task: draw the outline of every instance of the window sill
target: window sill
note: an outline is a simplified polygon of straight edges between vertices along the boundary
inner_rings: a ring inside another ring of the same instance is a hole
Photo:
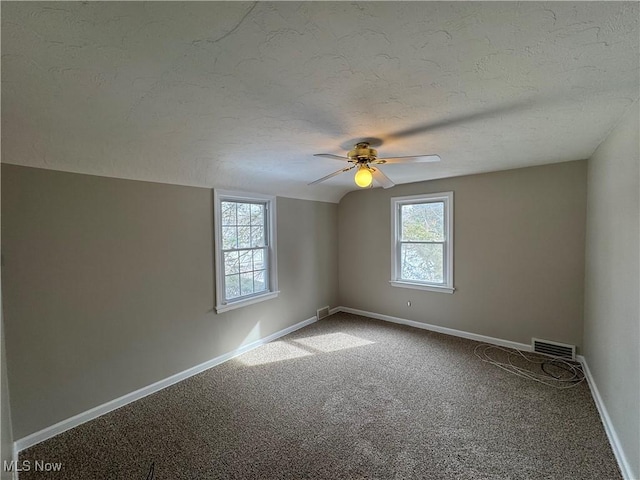
[[[216,313],[222,313],[242,307],[257,303],[271,299],[276,298],[280,292],[278,291],[274,291],[245,299],[216,306]]]
[[[455,288],[447,286],[432,285],[393,280],[389,283],[395,287],[415,289],[442,293],[453,294],[455,290]]]

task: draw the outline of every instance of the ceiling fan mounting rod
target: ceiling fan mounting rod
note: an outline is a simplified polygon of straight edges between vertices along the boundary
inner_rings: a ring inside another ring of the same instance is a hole
[[[370,148],[370,144],[367,142],[361,142],[356,144],[353,150],[349,151],[347,155],[350,160],[359,163],[368,163],[375,160],[377,156],[377,150]]]

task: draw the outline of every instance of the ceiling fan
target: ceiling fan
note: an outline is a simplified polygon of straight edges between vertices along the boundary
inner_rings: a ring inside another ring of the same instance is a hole
[[[357,186],[364,188],[371,187],[374,179],[384,188],[388,188],[392,187],[396,184],[379,169],[373,166],[374,165],[408,163],[417,163],[436,162],[441,160],[438,155],[423,155],[379,158],[377,156],[377,150],[370,147],[370,143],[364,141],[355,144],[354,148],[348,152],[346,157],[330,154],[315,154],[314,156],[341,160],[349,162],[351,165],[325,176],[310,183],[307,185],[313,185],[321,182],[347,171],[357,168],[354,180]]]

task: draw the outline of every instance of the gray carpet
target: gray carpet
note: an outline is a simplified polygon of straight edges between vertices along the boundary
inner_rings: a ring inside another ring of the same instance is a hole
[[[473,353],[476,342],[346,314],[336,314],[319,322],[24,451],[19,460],[63,462],[60,473],[22,472],[19,479],[119,479],[123,480],[234,479],[582,479],[620,479],[620,474],[586,382],[573,389],[558,390],[512,375],[478,359]]]

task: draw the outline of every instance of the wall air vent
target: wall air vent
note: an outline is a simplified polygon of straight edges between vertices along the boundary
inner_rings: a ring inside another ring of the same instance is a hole
[[[330,312],[330,309],[328,305],[317,310],[317,319],[319,320],[328,316],[329,316]]]
[[[551,341],[534,338],[532,338],[532,346],[534,352],[556,357],[566,358],[568,359],[575,360],[575,345],[570,345]]]

